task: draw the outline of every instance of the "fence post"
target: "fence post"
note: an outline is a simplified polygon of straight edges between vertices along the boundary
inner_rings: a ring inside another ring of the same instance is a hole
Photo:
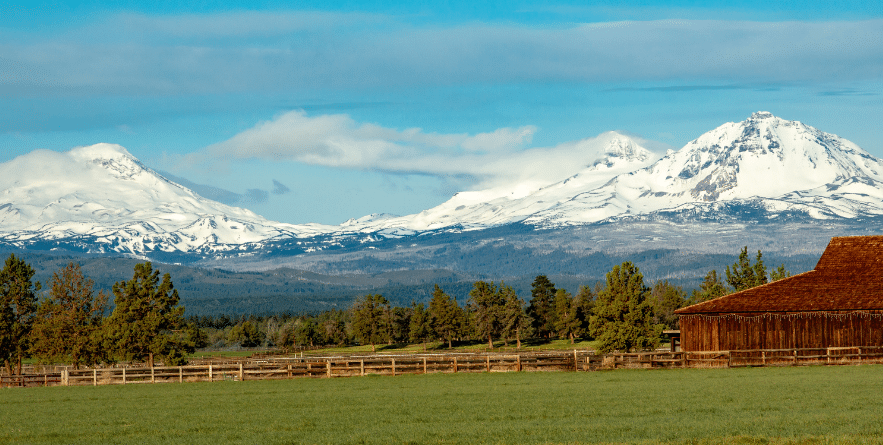
[[[826,356],[827,354],[826,360],[826,364],[830,364],[831,362],[831,350],[830,348],[826,348]]]
[[[290,362],[287,366],[287,377],[290,378],[292,377],[291,366]]]
[[[727,355],[727,366],[728,368],[732,367],[732,356],[731,351],[726,351]]]
[[[798,362],[798,353],[797,349],[794,349],[794,353],[793,364],[795,366],[797,366]]]
[[[682,356],[682,366],[683,368],[687,368],[688,362],[687,356],[687,352],[682,350],[681,352]]]
[[[179,383],[183,383],[183,366],[179,366]]]
[[[208,378],[209,382],[212,382],[213,380],[213,369],[211,364],[209,364],[208,371]]]
[[[458,369],[457,357],[455,356],[453,359],[453,372],[456,373],[457,373]]]
[[[520,354],[516,354],[516,358],[517,362],[516,368],[517,372],[521,372],[522,371],[522,367],[521,358]]]
[[[241,361],[239,364],[239,381],[244,381],[244,373],[243,364]]]
[[[486,356],[486,372],[490,372],[490,355]]]
[[[66,369],[62,370],[62,377],[63,385],[65,386],[69,386],[69,373],[67,369],[65,368]]]
[[[360,362],[360,376],[365,376],[364,361],[364,359],[361,359]]]
[[[151,383],[155,383],[155,369],[152,365],[150,369],[151,373]]]
[[[329,359],[326,360],[327,377],[330,378],[332,375],[332,367],[331,360]]]
[[[574,364],[574,368],[575,372],[578,372],[579,371],[579,367],[577,354],[577,350],[575,349],[573,350]]]
[[[97,369],[95,368],[93,368],[93,386],[97,386],[98,385],[97,380]]]
[[[858,355],[858,360],[861,364],[862,360],[862,351],[860,346],[858,349],[857,347]]]
[[[124,386],[127,382],[126,381],[126,369],[127,368],[123,367],[122,372],[122,383]]]
[[[394,358],[392,358],[392,375],[395,376],[396,374],[396,363]]]
[[[426,374],[427,372],[427,358],[425,357],[423,357],[423,373]]]
[[[762,351],[762,365],[765,366],[766,364],[766,356],[765,351]]]

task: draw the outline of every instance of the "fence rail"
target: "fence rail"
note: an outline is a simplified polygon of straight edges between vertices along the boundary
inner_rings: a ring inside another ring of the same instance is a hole
[[[74,369],[58,367],[49,372],[14,375],[0,375],[0,386],[71,386],[176,382],[265,380],[272,379],[349,377],[353,376],[477,372],[591,371],[599,369],[634,368],[697,368],[763,366],[831,365],[841,364],[883,363],[883,347],[863,347],[683,352],[650,352],[598,355],[588,350],[550,351],[538,353],[483,353],[469,354],[457,353],[390,355],[354,355],[291,357],[275,357],[221,360],[183,366],[125,367]]]

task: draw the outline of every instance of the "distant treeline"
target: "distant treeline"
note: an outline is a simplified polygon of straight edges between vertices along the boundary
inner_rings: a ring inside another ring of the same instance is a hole
[[[22,360],[33,356],[42,362],[66,362],[75,366],[121,361],[153,361],[156,355],[167,364],[180,364],[198,348],[237,345],[244,347],[267,346],[294,348],[322,345],[376,344],[446,342],[449,348],[454,340],[482,340],[492,349],[496,339],[519,346],[523,338],[592,338],[599,341],[600,351],[626,351],[656,347],[663,329],[677,327],[675,309],[789,276],[783,265],[768,275],[759,250],[753,264],[744,248],[735,264],[725,267],[726,281],[714,269],[706,275],[704,283],[688,297],[682,288],[663,280],[647,287],[638,268],[629,260],[613,267],[594,287],[581,285],[575,295],[556,287],[545,274],[537,275],[531,284],[530,299],[526,303],[510,285],[481,280],[473,282],[462,303],[435,283],[429,304],[394,305],[380,293],[362,294],[346,308],[325,310],[311,315],[288,312],[275,315],[208,315],[184,317],[184,308],[168,273],[162,276],[149,262],[135,264],[132,279],[113,284],[114,308],[108,316],[108,294],[93,292],[93,281],[83,275],[79,265],[72,262],[54,273],[45,290],[33,280],[34,268],[11,254],[0,273],[0,358],[10,374],[14,364],[20,371]]]

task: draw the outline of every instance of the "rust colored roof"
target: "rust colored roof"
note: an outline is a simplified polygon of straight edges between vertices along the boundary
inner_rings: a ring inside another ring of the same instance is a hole
[[[706,313],[787,312],[822,311],[883,310],[883,236],[861,236],[857,237],[835,237],[830,242],[814,270],[750,289],[679,309],[675,313],[682,315]]]

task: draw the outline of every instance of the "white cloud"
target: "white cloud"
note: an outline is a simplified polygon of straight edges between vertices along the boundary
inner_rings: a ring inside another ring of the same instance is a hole
[[[606,134],[593,138],[563,143],[552,147],[528,147],[537,128],[529,125],[517,128],[501,128],[490,132],[471,135],[428,133],[416,128],[399,130],[368,123],[360,123],[343,114],[310,117],[301,111],[291,111],[270,121],[262,122],[225,141],[188,156],[186,161],[197,164],[248,159],[287,161],[330,167],[374,171],[397,174],[420,174],[445,178],[464,186],[488,187],[529,180],[545,183],[561,180],[574,174],[601,157],[610,135]],[[645,147],[657,147],[659,143],[654,143],[630,136]]]

